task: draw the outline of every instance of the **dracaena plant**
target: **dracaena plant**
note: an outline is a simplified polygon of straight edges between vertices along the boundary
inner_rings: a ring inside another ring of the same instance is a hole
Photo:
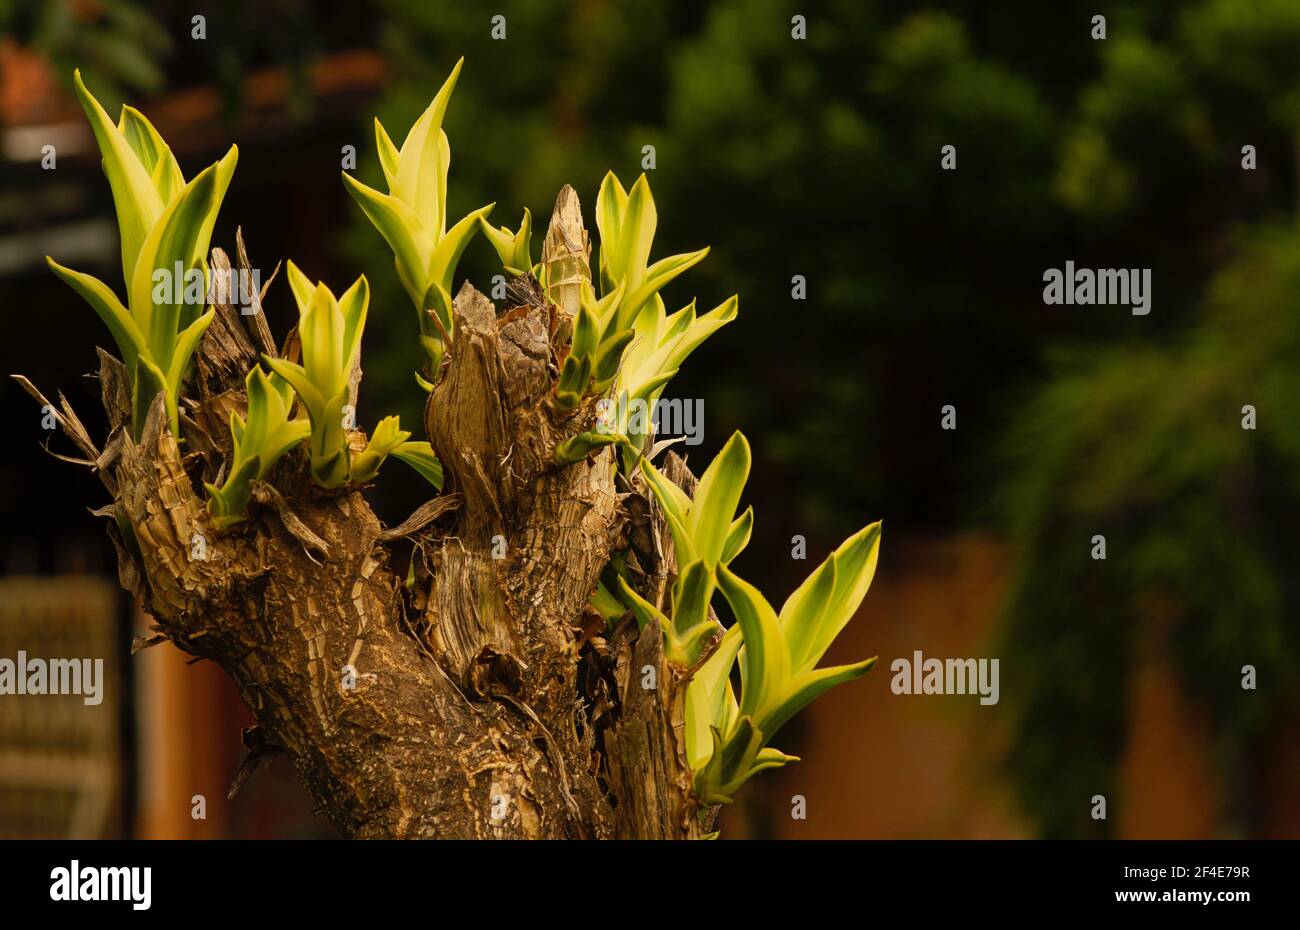
[[[484,216],[479,216],[479,224],[486,237],[496,250],[507,273],[516,276],[529,272],[539,276],[543,274],[541,265],[535,265],[531,257],[531,243],[532,221],[530,211],[525,207],[518,231],[513,232],[505,226],[493,227]]]
[[[559,411],[573,410],[591,396],[602,397],[596,428],[559,443],[555,457],[561,464],[577,462],[604,445],[619,443],[626,474],[639,467],[670,528],[678,569],[663,611],[634,588],[622,556],[612,558],[592,594],[590,604],[610,625],[630,611],[643,632],[655,621],[663,632],[665,659],[688,672],[685,743],[696,795],[703,804],[729,803],[741,785],[756,773],[796,760],[768,744],[781,725],[827,689],[866,674],[875,660],[821,669],[815,667],[866,594],[876,563],[880,524],[873,524],[846,542],[789,598],[779,617],[759,592],[732,572],[728,565],[746,547],[753,529],[753,508],[735,515],[752,460],[744,435],[736,432],[701,476],[693,499],[650,463],[648,413],[691,352],[738,313],[736,296],[698,317],[694,301],[670,316],[659,290],[707,255],[707,249],[648,263],[658,215],[644,174],[628,193],[611,171],[600,188],[596,213],[600,234],[599,295],[584,280],[571,341],[557,381],[554,402]],[[548,265],[534,263],[530,251],[531,219],[526,210],[518,232],[481,223],[508,273],[518,275],[532,270],[549,294]],[[710,607],[720,588],[737,621],[722,636]],[[741,693],[738,701],[730,677],[738,661],[741,668]]]
[[[621,284],[600,300],[596,300],[589,284],[583,282],[580,293],[580,307],[575,323],[569,352],[563,363],[555,394],[556,406],[563,410],[574,409],[588,393],[600,395],[607,391],[616,379],[625,349],[636,335],[631,327],[621,327],[616,309],[626,287]]]
[[[618,361],[596,355],[592,366],[615,374],[611,380],[594,380],[586,389],[596,395],[611,387],[611,396],[596,434],[615,434],[623,444],[624,468],[631,471],[650,433],[649,412],[688,355],[713,332],[736,317],[737,299],[733,296],[709,313],[697,319],[694,301],[669,316],[660,290],[708,255],[708,248],[666,257],[650,264],[650,256],[657,225],[657,211],[646,175],[642,174],[628,192],[613,172],[608,172],[597,196],[596,215],[600,237],[599,272],[602,300],[589,305],[608,333],[599,348],[618,352]],[[632,332],[625,344],[612,341],[612,335]]]
[[[350,472],[349,449],[344,407],[349,404],[351,375],[356,364],[369,303],[369,286],[363,275],[338,299],[324,283],[314,284],[290,261],[286,266],[288,281],[299,311],[298,333],[301,345],[302,364],[264,356],[265,363],[291,385],[302,401],[311,423],[310,449],[311,471],[314,481],[326,488],[338,487],[348,480]]]
[[[375,120],[376,144],[388,191],[386,195],[343,173],[348,190],[393,251],[398,277],[416,308],[420,330],[420,342],[427,360],[421,384],[429,389],[444,351],[443,339],[452,337],[454,323],[451,308],[452,280],[461,255],[493,205],[483,206],[447,228],[446,195],[451,151],[442,123],[464,59],[460,60],[428,107],[412,126],[399,150],[379,121]]]
[[[667,616],[634,590],[624,575],[616,575],[621,600],[603,581],[592,602],[608,616],[630,608],[642,628],[657,618],[664,632],[666,657],[682,667],[693,667],[710,646],[714,649],[691,677],[687,689],[685,725],[687,759],[695,775],[696,794],[706,803],[729,803],[740,786],[755,773],[797,760],[766,744],[787,720],[829,688],[865,675],[876,659],[820,669],[816,665],[863,601],[875,571],[881,524],[873,523],[845,542],[793,593],[778,615],[758,590],[731,571],[729,564],[747,545],[753,529],[753,507],[735,516],[750,466],[748,441],[737,431],[703,473],[693,499],[645,460],[640,466],[670,528],[679,567]],[[714,592],[720,588],[737,622],[720,637],[709,610]],[[741,667],[741,695],[737,702],[730,675],[738,659]]]
[[[287,382],[274,375],[269,377],[257,366],[249,372],[245,382],[248,400],[248,415],[246,420],[233,411],[230,417],[232,451],[224,481],[220,486],[205,484],[209,495],[208,510],[216,527],[225,528],[243,521],[251,496],[251,480],[264,478],[279,459],[290,449],[308,438],[311,427],[306,419],[292,419],[293,393]]]
[[[737,314],[734,296],[700,317],[693,302],[669,316],[660,290],[705,256],[706,249],[650,262],[657,211],[644,175],[627,191],[610,173],[595,203],[601,246],[597,274],[588,267],[587,233],[572,189],[562,191],[538,262],[531,253],[532,217],[526,210],[518,231],[487,226],[484,207],[446,229],[448,145],[441,126],[460,64],[399,147],[375,124],[387,195],[347,178],[347,187],[394,249],[397,271],[418,312],[428,386],[442,376],[425,424],[441,448],[458,450],[451,464],[459,493],[423,505],[402,524],[383,530],[356,486],[373,480],[389,455],[405,461],[441,489],[443,470],[429,442],[412,442],[396,417],[382,418],[366,442],[351,425],[370,290],[364,275],[339,297],[289,263],[286,276],[298,310],[298,356],[259,355],[240,339],[200,339],[209,320],[229,307],[201,313],[208,285],[205,252],[236,152],[186,182],[156,131],[132,109],[114,124],[77,81],[118,204],[127,304],[94,278],[54,266],[102,315],[118,342],[133,393],[103,392],[110,419],[136,418],[138,442],[115,442],[116,466],[106,480],[123,569],[166,638],[231,670],[269,742],[290,754],[319,805],[348,834],[430,836],[703,836],[714,804],[727,803],[753,774],[794,760],[770,744],[787,720],[826,689],[864,674],[872,661],[819,669],[824,653],[860,605],[875,568],[880,529],[876,523],[843,543],[777,611],[731,568],[753,533],[753,509],[739,511],[752,457],[744,435],[734,434],[688,494],[669,475],[691,483],[683,461],[657,469],[648,410],[694,348]],[[451,279],[465,245],[480,227],[511,275],[535,275],[551,303],[529,299],[502,318],[548,334],[554,370],[506,339],[483,339],[474,351],[442,353],[454,330]],[[533,816],[484,817],[474,771],[531,772]],[[363,664],[365,687],[336,689],[326,728],[284,725],[320,715],[320,680],[302,669],[341,666]],[[184,547],[202,521],[250,537],[215,559],[194,558]],[[210,359],[244,364],[205,366],[204,390],[184,397],[194,418],[177,417],[185,375],[196,346]],[[198,273],[194,301],[151,291],[158,272]],[[403,597],[383,547],[415,536]],[[61,422],[92,464],[106,460],[65,402]],[[248,409],[230,415],[230,451],[213,442],[207,424],[239,401],[241,379]],[[670,680],[667,688],[631,691],[643,655]],[[514,416],[515,404],[496,384],[527,385],[528,416]],[[576,707],[595,725],[598,742],[573,738]],[[273,504],[279,521],[248,520],[253,498]],[[613,627],[601,638],[587,601]],[[205,476],[207,517],[191,478]],[[725,630],[714,611],[725,603],[735,621]],[[498,697],[513,708],[479,712]],[[288,494],[257,483],[284,479]],[[194,444],[182,457],[181,428]],[[448,751],[464,758],[447,772]]]
[[[697,317],[694,301],[669,316],[660,290],[707,255],[708,249],[666,257],[651,264],[649,259],[657,224],[657,212],[646,175],[642,174],[628,192],[611,171],[600,186],[596,211],[600,240],[599,263],[599,298],[590,282],[581,281],[580,304],[568,353],[563,361],[555,393],[555,406],[562,411],[575,409],[586,397],[609,395],[596,428],[565,441],[556,450],[559,463],[575,462],[603,444],[620,443],[624,446],[623,465],[631,472],[651,432],[648,412],[691,352],[714,332],[737,316],[737,298],[733,296],[705,315]],[[516,275],[532,270],[548,293],[552,284],[546,264],[534,264],[530,253],[531,217],[526,209],[518,233],[480,223],[508,272]]]
[[[563,407],[574,403],[584,395],[609,394],[598,402],[599,416],[594,428],[558,445],[556,459],[563,464],[579,460],[601,445],[620,443],[624,471],[631,472],[646,448],[652,429],[651,410],[690,353],[719,328],[735,319],[738,301],[734,296],[703,316],[697,318],[694,301],[672,315],[666,315],[662,298],[657,295],[639,314],[634,329],[601,339],[593,358],[573,372],[574,381],[564,380],[574,366],[567,358],[557,388],[557,405]],[[584,313],[580,312],[573,343],[577,346]],[[607,381],[597,376],[614,369]],[[561,392],[571,391],[566,403]],[[594,369],[595,374],[587,379],[587,370]],[[594,331],[604,333],[597,321]],[[598,321],[602,318],[591,312],[590,317]]]
[[[685,667],[693,666],[707,642],[715,636],[717,627],[708,613],[720,566],[730,563],[748,544],[754,523],[752,506],[738,517],[734,516],[749,472],[752,457],[747,440],[739,431],[733,435],[701,477],[693,500],[644,459],[641,467],[668,523],[680,571],[671,592],[670,619],[637,593],[623,574],[616,577],[620,592],[643,626],[652,619],[659,619],[664,630],[667,658]]]
[[[704,803],[728,803],[742,784],[757,772],[798,760],[768,746],[768,742],[791,717],[834,686],[863,677],[875,663],[875,657],[845,665],[816,668],[819,661],[858,608],[873,578],[877,560],[881,524],[870,524],[841,545],[787,600],[778,615],[758,590],[724,565],[718,568],[718,584],[737,621],[688,686],[686,706],[687,756],[695,776],[696,793]],[[737,703],[729,680],[735,662],[740,663],[741,695]]]
[[[612,171],[606,174],[597,197],[596,216],[600,239],[599,260],[599,277],[603,295],[621,286],[623,290],[614,309],[620,330],[632,326],[638,314],[664,286],[705,257],[709,251],[707,247],[694,252],[668,256],[650,265],[649,259],[657,225],[657,212],[646,175],[642,173],[628,193]]]
[[[697,317],[694,301],[672,315],[666,315],[663,299],[657,295],[640,312],[634,325],[635,336],[624,358],[614,393],[607,406],[606,423],[601,426],[628,438],[623,450],[625,468],[630,469],[645,449],[652,425],[647,416],[685,360],[704,340],[736,317],[738,300],[733,296],[702,316]]]
[[[120,232],[123,275],[127,297],[125,305],[108,285],[90,275],[72,270],[47,257],[50,268],[92,306],[112,333],[125,365],[132,397],[132,419],[137,436],[152,399],[162,391],[171,432],[179,438],[178,397],[195,349],[212,318],[212,311],[204,312],[208,283],[207,253],[215,221],[236,164],[238,151],[234,145],[223,158],[186,182],[172,153],[150,122],[137,110],[124,106],[116,125],[85,86],[78,71],[74,80],[76,93],[90,123],[113,194]]]
[[[441,487],[441,472],[427,442],[408,442],[410,433],[401,429],[397,416],[384,418],[373,432],[366,447],[354,457],[350,447],[345,409],[351,398],[352,374],[356,367],[369,304],[369,286],[363,275],[338,299],[323,282],[314,284],[292,262],[287,262],[287,277],[300,314],[298,332],[302,350],[302,364],[264,355],[263,361],[296,392],[307,412],[310,423],[310,464],[313,480],[324,488],[336,488],[347,482],[362,483],[373,480],[388,454],[408,461],[437,486]]]

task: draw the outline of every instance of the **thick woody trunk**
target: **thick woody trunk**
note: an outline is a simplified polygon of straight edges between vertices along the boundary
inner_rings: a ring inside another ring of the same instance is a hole
[[[137,443],[131,439],[121,363],[102,355],[103,396],[113,432],[100,453],[64,401],[64,427],[95,464],[115,502],[103,511],[119,551],[121,577],[155,619],[158,637],[226,668],[259,726],[244,737],[251,753],[235,787],[265,754],[284,754],[321,810],[345,835],[357,837],[690,838],[711,830],[712,813],[694,801],[681,737],[687,671],[664,662],[660,631],[625,620],[610,633],[587,601],[613,550],[630,548],[647,598],[661,601],[674,573],[671,537],[645,488],[618,475],[610,446],[571,466],[554,464],[556,444],[594,424],[594,399],[564,415],[552,405],[556,375],[567,349],[578,276],[590,277],[588,246],[575,193],[567,186],[558,199],[543,257],[558,285],[550,302],[530,276],[514,280],[501,307],[466,284],[454,301],[455,327],[426,411],[426,429],[446,472],[445,491],[397,529],[385,530],[357,489],[326,492],[312,485],[301,455],[289,455],[266,484],[258,484],[248,521],[225,533],[212,527],[196,488],[216,478],[228,449],[227,415],[246,406],[241,383],[260,351],[275,351],[261,314],[242,318],[218,285],[212,299],[219,312],[197,356],[195,385],[182,405],[185,454],[167,428],[159,399]],[[689,493],[695,484],[683,463],[671,456],[663,467]],[[230,267],[217,249],[213,269]]]

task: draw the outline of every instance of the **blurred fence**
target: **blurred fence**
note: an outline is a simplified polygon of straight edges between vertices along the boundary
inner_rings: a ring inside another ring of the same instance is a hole
[[[121,828],[122,757],[120,714],[123,698],[119,662],[118,591],[108,580],[90,575],[55,577],[0,577],[0,660],[13,664],[13,673],[0,694],[0,838],[85,838],[117,835]],[[21,653],[29,660],[72,659],[102,660],[102,675],[98,678],[99,704],[87,704],[83,694],[18,694],[17,679],[26,671],[17,664]]]

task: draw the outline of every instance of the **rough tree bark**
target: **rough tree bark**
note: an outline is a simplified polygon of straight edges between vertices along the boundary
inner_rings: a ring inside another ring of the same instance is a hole
[[[660,632],[625,619],[610,634],[587,601],[612,552],[627,549],[645,596],[662,605],[675,570],[671,538],[645,486],[617,475],[611,446],[567,467],[552,460],[557,443],[594,425],[594,399],[563,415],[551,403],[559,367],[567,350],[579,276],[590,279],[589,246],[576,195],[568,186],[558,197],[542,256],[551,271],[553,304],[530,276],[514,279],[500,308],[466,282],[454,301],[455,327],[426,410],[426,429],[447,474],[445,490],[397,528],[385,529],[357,488],[324,491],[311,484],[302,450],[287,456],[267,483],[257,485],[248,521],[224,533],[212,527],[197,489],[218,477],[229,453],[228,412],[246,408],[243,380],[261,352],[278,352],[261,313],[241,316],[216,273],[211,301],[218,312],[196,357],[195,374],[182,405],[183,452],[157,399],[137,443],[131,438],[125,374],[119,361],[101,351],[102,398],[112,431],[101,452],[61,395],[59,420],[114,497],[102,511],[119,554],[120,579],[154,619],[155,635],[137,647],[167,640],[193,655],[218,662],[233,679],[258,725],[244,735],[250,754],[231,787],[233,792],[265,755],[286,756],[319,808],[342,833],[350,837],[695,838],[712,829],[713,814],[694,799],[682,741],[684,691],[689,672],[665,662]],[[695,479],[671,452],[662,467],[689,494]],[[224,252],[213,250],[213,270],[230,269]],[[297,354],[292,332],[280,354]],[[240,238],[236,261],[249,265]]]

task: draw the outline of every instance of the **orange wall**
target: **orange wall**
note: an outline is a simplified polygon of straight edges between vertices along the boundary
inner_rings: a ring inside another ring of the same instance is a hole
[[[804,760],[750,781],[736,805],[725,810],[720,824],[724,837],[835,838],[995,838],[1032,836],[1032,826],[1017,812],[1013,785],[999,775],[997,763],[1015,681],[1015,669],[1000,667],[1001,701],[982,707],[975,696],[916,696],[892,694],[890,662],[920,649],[926,658],[995,658],[990,642],[1002,606],[1009,563],[1004,547],[992,538],[972,535],[927,542],[885,542],[874,583],[862,608],[823,662],[831,665],[879,654],[879,664],[862,680],[837,688],[816,702],[777,736],[776,746]],[[1168,605],[1144,604],[1134,671],[1128,683],[1130,716],[1116,797],[1107,800],[1115,835],[1122,838],[1185,838],[1232,837],[1205,713],[1183,694],[1165,642],[1171,618]],[[1300,740],[1300,720],[1280,721],[1266,759],[1261,759],[1258,791],[1266,814],[1262,834],[1274,837],[1300,837]],[[806,798],[806,821],[791,818],[794,795]],[[768,592],[778,604],[786,592]]]

